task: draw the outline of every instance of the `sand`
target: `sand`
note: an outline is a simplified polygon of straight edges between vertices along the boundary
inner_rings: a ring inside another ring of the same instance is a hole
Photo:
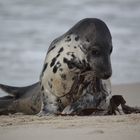
[[[78,140],[92,140],[96,139],[101,140],[101,139],[108,140],[112,139],[115,140],[140,140],[140,114],[121,115],[113,116],[86,116],[82,117],[76,116],[63,116],[53,117],[55,116],[42,117],[25,115],[15,114],[17,115],[4,116],[0,116],[0,140],[11,140],[28,139],[39,140],[37,139],[46,140],[58,140],[62,139],[71,140],[71,139]],[[113,93],[123,95],[127,101],[127,104],[135,106],[135,105],[140,106],[140,84],[131,84],[129,85],[123,85],[113,86],[112,91],[113,89]]]

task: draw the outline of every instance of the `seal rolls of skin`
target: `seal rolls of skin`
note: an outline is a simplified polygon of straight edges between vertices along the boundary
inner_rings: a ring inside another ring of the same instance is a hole
[[[0,114],[7,114],[12,113],[21,112],[25,114],[36,114],[39,112],[40,115],[58,114],[65,115],[70,115],[74,114],[81,115],[98,114],[96,115],[114,114],[120,104],[122,105],[123,109],[130,113],[131,112],[139,112],[133,108],[130,109],[134,111],[128,111],[130,110],[129,106],[125,106],[125,100],[123,100],[122,96],[112,96],[110,91],[108,90],[107,85],[103,80],[108,81],[111,76],[112,72],[110,57],[112,50],[112,38],[110,32],[108,28],[104,22],[98,19],[94,18],[87,18],[80,21],[67,32],[63,35],[54,40],[51,44],[48,50],[40,77],[40,81],[30,86],[24,87],[13,87],[1,84],[0,87],[3,90],[8,93],[8,95],[0,98]]]

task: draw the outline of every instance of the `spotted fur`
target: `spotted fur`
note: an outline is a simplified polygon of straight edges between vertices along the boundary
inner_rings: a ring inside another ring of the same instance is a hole
[[[78,109],[78,110],[89,106],[95,107],[100,105],[96,103],[105,100],[108,95],[104,94],[106,93],[101,91],[99,99],[95,99],[95,93],[92,89],[91,86],[93,86],[90,82],[82,89],[80,93],[74,95],[74,99],[79,99],[73,103],[70,101],[72,101],[69,96],[73,96],[68,94],[70,92],[76,77],[81,73],[84,71],[92,70],[91,69],[92,66],[96,71],[96,65],[91,61],[95,61],[94,60],[91,55],[92,55],[92,50],[93,52],[91,45],[97,44],[96,42],[96,38],[95,23],[93,24],[84,25],[85,24],[86,24],[84,20],[83,19],[83,23],[79,23],[78,26],[82,33],[80,34],[78,30],[74,29],[76,31],[70,30],[65,34],[52,42],[45,59],[44,65],[40,78],[42,88],[43,86],[43,91],[42,91],[44,95],[43,109],[42,109],[45,114],[49,114],[50,113],[55,114],[59,112],[62,112],[67,114],[68,112],[72,112]],[[83,24],[85,28],[81,28],[79,24]],[[102,21],[99,21],[102,25],[106,27]],[[92,74],[93,76],[94,70],[90,72],[92,77]],[[86,30],[91,27],[89,26],[92,26],[91,30]],[[92,21],[91,19],[87,19],[86,18],[87,22],[91,20]],[[110,31],[105,29],[105,33]],[[109,45],[111,45],[110,41],[106,41],[110,43]],[[91,33],[91,36],[88,35],[88,31],[90,35]],[[101,32],[101,36],[104,35]],[[99,20],[96,19],[94,22]],[[80,84],[78,88],[80,89]],[[110,46],[107,48],[110,49]],[[104,97],[105,99],[101,99]],[[85,29],[85,32],[83,32],[84,30]],[[82,35],[85,34],[85,36]],[[90,37],[92,36],[93,38]],[[61,105],[60,103],[61,100]]]
[[[66,36],[63,40],[61,40],[55,44],[55,48],[50,51],[47,55],[46,59],[45,60],[45,64],[49,64],[48,65],[46,68],[45,65],[41,75],[43,75],[41,78],[41,83],[44,88],[48,90],[47,93],[52,93],[52,96],[56,97],[56,101],[58,96],[59,97],[60,97],[68,93],[70,90],[73,83],[73,77],[74,77],[78,74],[76,73],[81,71],[82,68],[84,70],[86,66],[85,64],[86,62],[85,54],[81,50],[78,46],[80,46],[82,47],[83,42],[79,40],[78,42],[77,38],[75,41],[76,35],[68,35],[70,36]],[[74,45],[78,47],[75,49]],[[85,61],[83,63],[83,58]],[[44,92],[45,93],[46,93],[45,89]],[[68,104],[70,103],[66,103],[64,104]],[[53,79],[53,81],[50,80]]]

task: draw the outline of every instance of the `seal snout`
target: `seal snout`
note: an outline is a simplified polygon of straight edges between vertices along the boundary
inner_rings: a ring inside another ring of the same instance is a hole
[[[112,73],[112,71],[108,71],[110,72],[104,72],[103,75],[102,79],[107,79],[111,77]]]

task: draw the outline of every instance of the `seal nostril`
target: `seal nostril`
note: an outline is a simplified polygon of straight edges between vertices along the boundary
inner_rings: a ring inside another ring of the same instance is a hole
[[[111,72],[105,72],[103,76],[103,79],[109,79],[107,78],[111,77]]]

